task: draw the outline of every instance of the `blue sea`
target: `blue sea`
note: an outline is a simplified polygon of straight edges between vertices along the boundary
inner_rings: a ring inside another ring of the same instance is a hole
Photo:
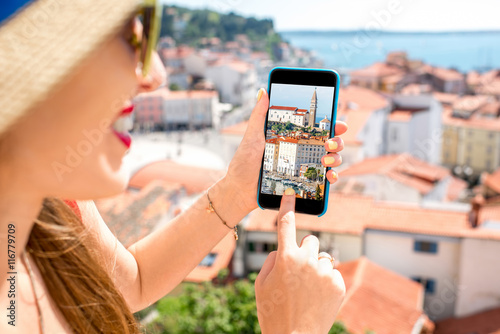
[[[393,32],[367,32],[373,35],[368,37],[363,31],[332,31],[328,32],[298,31],[294,32],[281,32],[282,37],[295,46],[314,51],[318,57],[324,61],[325,67],[341,70],[350,70],[365,67],[377,61],[383,61],[388,51],[403,50],[407,52],[410,59],[419,59],[431,65],[457,69],[462,72],[473,70],[484,71],[493,68],[500,68],[500,31],[480,32],[403,33]]]

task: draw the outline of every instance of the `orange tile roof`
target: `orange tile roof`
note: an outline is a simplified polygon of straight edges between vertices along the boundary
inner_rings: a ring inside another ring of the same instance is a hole
[[[276,144],[276,143],[278,140],[278,138],[273,138],[266,140],[266,143],[275,144]]]
[[[366,159],[358,163],[351,166],[339,173],[341,177],[370,174],[383,174],[393,179],[416,189],[422,194],[426,194],[434,188],[434,182],[441,180],[446,177],[450,176],[449,170],[443,167],[430,164],[405,153],[406,154],[380,156],[380,157]]]
[[[464,80],[464,75],[461,73],[455,70],[438,67],[436,67],[428,66],[427,68],[429,73],[439,78],[444,81],[457,81]]]
[[[460,98],[459,95],[450,93],[434,92],[432,94],[434,98],[436,98],[440,103],[445,104],[452,104]]]
[[[487,186],[487,187],[500,194],[500,168],[493,173],[491,174],[486,174],[485,178],[484,179],[483,184]]]
[[[348,131],[341,137],[347,145],[359,145],[363,143],[357,137],[364,128],[366,123],[374,111],[387,107],[389,104],[389,100],[377,92],[369,89],[353,85],[348,86],[340,89],[338,100],[338,113],[337,118],[347,123],[349,127]],[[355,110],[348,107],[354,103],[356,104]]]
[[[397,67],[386,64],[386,63],[377,62],[373,64],[361,69],[353,71],[350,74],[351,77],[381,77],[405,73]]]
[[[155,180],[148,184],[138,193],[126,191],[114,197],[96,200],[95,203],[104,220],[110,229],[126,248],[141,239],[153,231],[157,224],[161,222],[167,215],[172,204],[170,198],[181,191],[182,187],[178,184],[159,181]]]
[[[387,231],[394,231],[415,234],[422,234],[462,238],[466,237],[486,239],[500,240],[500,231],[483,228],[471,228],[469,221],[469,212],[464,212],[423,208],[415,204],[386,202],[375,202],[371,197],[356,195],[348,195],[334,192],[330,194],[328,209],[324,216],[320,217],[302,214],[296,214],[296,224],[297,230],[326,232],[327,233],[361,235],[368,229]],[[273,210],[263,210],[259,208],[254,210],[250,215],[245,229],[249,231],[255,231],[276,232],[276,223],[277,211]],[[500,211],[498,205],[479,215],[480,225],[486,217],[495,217],[500,221]]]
[[[131,178],[129,182],[129,187],[140,189],[142,188],[154,180],[162,180],[170,183],[181,184],[189,194],[195,193],[199,193],[207,189],[225,175],[225,171],[185,165],[182,165],[169,160],[164,160],[151,163],[137,171]]]
[[[198,90],[180,91],[171,91],[167,88],[160,88],[160,89],[150,92],[138,94],[137,98],[157,97],[161,97],[165,100],[172,100],[193,99],[202,99],[218,97],[217,91]]]
[[[274,106],[274,105],[269,108],[270,109],[283,110],[294,111],[298,109],[297,107],[280,106]]]
[[[294,144],[298,143],[298,139],[296,139],[288,137],[280,137],[283,138],[279,140],[283,142],[296,143]]]
[[[406,122],[410,120],[411,120],[413,113],[409,111],[401,110],[395,110],[389,115],[389,119],[390,121],[401,122]]]
[[[206,266],[198,266],[194,268],[192,272],[187,275],[184,281],[194,282],[198,282],[209,281],[217,277],[218,272],[222,269],[229,267],[234,252],[236,248],[236,242],[232,233],[229,233],[209,252],[217,254],[214,263],[210,267]]]
[[[322,146],[326,144],[325,143],[323,140],[317,139],[301,139],[297,142],[300,144],[307,145],[318,145]]]
[[[451,201],[456,201],[461,195],[468,187],[468,186],[467,182],[463,180],[453,176],[450,181],[450,183],[448,187],[448,190],[446,200]]]
[[[370,261],[365,256],[357,260],[340,264],[337,269],[342,273],[346,286],[346,297],[340,309],[337,320],[343,322],[349,331],[355,333],[365,333],[368,329],[378,334],[411,333],[414,326],[421,317],[425,317],[422,309],[423,299],[423,288],[420,284],[382,267]]]
[[[472,111],[476,110],[488,103],[489,98],[488,96],[480,95],[467,95],[462,97],[461,97],[453,103],[453,109],[465,110]]]
[[[248,126],[249,121],[245,121],[238,123],[224,128],[219,132],[222,134],[235,135],[239,136],[243,136],[245,133]]]
[[[453,110],[449,107],[445,106],[443,109],[442,119],[443,125],[458,127],[471,128],[493,131],[498,131],[500,128],[500,117],[492,119],[490,118],[478,117],[474,114],[468,119],[457,118],[452,116]]]
[[[434,334],[468,334],[472,333],[477,334],[500,334],[500,308],[496,308],[469,316],[460,318],[451,318],[437,322]]]

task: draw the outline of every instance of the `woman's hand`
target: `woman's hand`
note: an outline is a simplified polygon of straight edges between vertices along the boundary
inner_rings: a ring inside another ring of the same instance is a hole
[[[258,182],[261,165],[265,147],[265,136],[264,131],[266,115],[269,107],[269,99],[265,89],[260,89],[258,95],[259,99],[251,115],[246,132],[229,166],[228,171],[222,186],[234,195],[234,200],[231,204],[240,213],[231,215],[237,217],[244,216],[256,208],[257,208],[257,200]],[[342,160],[338,152],[342,150],[344,146],[342,138],[334,137],[325,142],[325,149],[330,153],[322,157],[322,164],[327,167],[336,167],[340,165]],[[337,120],[335,130],[335,135],[341,135],[347,131],[347,125],[343,122]],[[337,175],[333,170],[329,170],[326,175],[329,182],[334,183],[337,179]],[[232,222],[229,216],[227,221]]]
[[[333,268],[332,262],[327,258],[318,259],[319,241],[315,236],[309,235],[303,239],[300,248],[296,242],[296,232],[294,211],[295,203],[295,194],[282,196],[281,207],[278,216],[278,250],[270,253],[265,262],[255,282],[258,317],[259,323],[263,334],[286,333],[296,333],[323,334],[328,333],[334,321],[345,295],[345,287],[343,279],[339,271]]]

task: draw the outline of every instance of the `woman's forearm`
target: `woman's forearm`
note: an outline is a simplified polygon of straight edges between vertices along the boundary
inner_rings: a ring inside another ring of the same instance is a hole
[[[134,309],[139,310],[148,306],[168,293],[184,279],[201,261],[220,240],[228,233],[233,233],[230,229],[222,223],[217,214],[207,212],[208,202],[205,192],[191,207],[175,218],[165,226],[127,248],[136,259],[140,284],[140,305],[133,305]],[[243,219],[247,213],[238,203],[234,203],[236,189],[228,185],[226,179],[221,179],[210,190],[210,197],[215,208],[228,225],[233,226]]]

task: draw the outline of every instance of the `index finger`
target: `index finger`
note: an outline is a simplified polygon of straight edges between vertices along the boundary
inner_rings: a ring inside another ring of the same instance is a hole
[[[288,188],[282,196],[280,210],[278,216],[278,224],[277,228],[278,232],[278,254],[288,249],[299,248],[296,241],[296,237],[295,214],[294,214],[296,195],[295,197],[295,192],[292,188]]]

